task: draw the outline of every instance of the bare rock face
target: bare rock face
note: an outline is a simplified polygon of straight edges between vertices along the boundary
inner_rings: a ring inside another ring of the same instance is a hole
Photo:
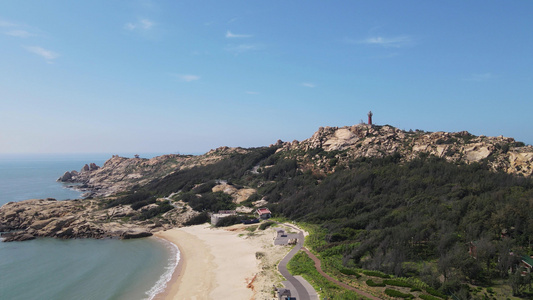
[[[233,197],[233,202],[237,204],[247,200],[249,197],[257,192],[255,189],[248,188],[244,188],[238,189],[234,186],[226,183],[222,183],[213,187],[212,190],[214,192],[222,192],[229,195]]]
[[[11,202],[4,205],[0,208],[0,231],[8,231],[2,235],[5,242],[27,240],[39,237],[50,237],[66,239],[77,238],[139,238],[152,235],[151,231],[158,228],[148,223],[134,222],[127,223],[110,221],[134,214],[130,206],[119,206],[108,209],[101,209],[96,201],[90,200],[76,200],[60,201],[41,199],[39,200],[29,200],[18,202]]]
[[[89,171],[94,171],[98,169],[99,169],[99,165],[98,167],[95,163],[91,163],[89,166]]]
[[[299,142],[285,143],[278,152],[284,151],[297,150],[309,151],[315,149],[321,149],[327,152],[334,152],[336,159],[367,157],[383,157],[393,155],[400,155],[403,160],[411,160],[423,153],[440,157],[452,162],[459,162],[472,163],[487,160],[490,167],[495,171],[499,170],[512,174],[521,174],[530,177],[533,173],[533,147],[517,143],[513,138],[476,136],[465,131],[453,133],[443,132],[403,131],[388,125],[382,126],[360,124],[355,126],[335,127],[321,127],[309,139]],[[317,155],[314,159],[319,169],[328,170],[328,161]],[[329,171],[334,171],[330,167]]]
[[[63,182],[67,182],[71,180],[72,178],[72,174],[68,171],[67,171],[57,180]]]
[[[136,230],[131,230],[126,232],[121,236],[123,240],[124,239],[132,239],[146,237],[151,236],[154,234],[146,230],[138,229]]]

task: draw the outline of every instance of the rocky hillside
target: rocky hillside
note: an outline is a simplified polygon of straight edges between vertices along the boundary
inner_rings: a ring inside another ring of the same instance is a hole
[[[465,131],[453,133],[443,132],[404,131],[388,125],[382,126],[359,124],[359,125],[340,127],[321,127],[310,138],[300,142],[284,143],[278,141],[277,146],[281,146],[278,151],[281,155],[297,159],[305,165],[305,161],[312,161],[314,170],[329,172],[335,171],[333,165],[342,166],[342,162],[361,157],[384,157],[390,155],[399,155],[404,162],[422,155],[433,155],[457,163],[468,163],[486,161],[494,171],[501,171],[511,174],[518,174],[529,176],[533,175],[533,146],[502,136],[497,137],[475,136]],[[185,155],[165,155],[148,159],[113,156],[101,168],[93,164],[87,165],[79,172],[75,171],[67,172],[57,180],[65,182],[77,182],[83,185],[76,187],[90,192],[84,196],[108,196],[131,189],[135,185],[143,186],[151,181],[185,169],[212,164],[238,153],[246,153],[248,149],[221,147],[199,156]],[[327,155],[316,155],[320,151],[325,151]]]
[[[78,183],[77,187],[87,191],[88,199],[67,201],[41,200],[31,200],[7,204],[0,208],[0,231],[11,231],[5,240],[23,240],[41,236],[67,238],[139,237],[164,228],[179,226],[202,211],[215,211],[219,209],[233,209],[250,212],[258,205],[267,205],[267,200],[279,201],[288,195],[282,190],[290,186],[289,180],[308,171],[321,176],[335,174],[348,169],[351,162],[358,158],[380,158],[393,157],[395,162],[406,163],[422,157],[435,156],[456,164],[482,163],[488,165],[491,170],[530,177],[533,172],[533,148],[511,138],[475,136],[465,132],[451,133],[443,132],[403,131],[391,126],[373,126],[361,124],[353,126],[321,128],[308,139],[289,143],[279,142],[268,147],[246,149],[222,147],[199,156],[185,155],[166,155],[148,159],[113,156],[101,168],[93,164],[86,165],[79,171],[66,172],[58,181]],[[317,184],[321,182],[312,179],[310,183]]]
[[[486,161],[494,171],[502,171],[512,174],[518,174],[529,176],[533,173],[533,145],[526,146],[521,142],[516,142],[513,138],[497,137],[475,136],[465,131],[455,133],[441,132],[406,131],[387,125],[383,126],[360,124],[360,125],[340,127],[322,127],[310,138],[300,142],[285,143],[281,151],[285,151],[290,156],[302,158],[307,154],[322,150],[331,154],[324,156],[317,155],[315,161],[320,169],[328,169],[328,163],[333,159],[340,161],[362,157],[384,157],[390,155],[399,155],[404,162],[422,155],[433,155],[457,163],[468,163]]]
[[[85,196],[95,197],[96,196],[109,196],[126,191],[137,185],[142,186],[155,179],[161,178],[175,172],[199,166],[203,166],[211,164],[221,160],[235,153],[245,153],[247,150],[240,148],[221,147],[199,156],[187,155],[177,155],[173,154],[160,156],[149,159],[143,158],[127,158],[116,155],[106,161],[101,168],[93,164],[84,166],[80,172],[76,171],[67,171],[57,181],[66,182],[81,183],[81,185],[73,187],[86,191]]]

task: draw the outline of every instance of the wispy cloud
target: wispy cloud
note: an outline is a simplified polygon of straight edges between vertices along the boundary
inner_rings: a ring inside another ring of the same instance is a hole
[[[42,57],[46,60],[47,63],[53,63],[56,58],[60,55],[56,53],[38,46],[26,46],[25,49],[30,52],[38,55]]]
[[[27,38],[32,36],[36,36],[37,35],[31,32],[39,31],[37,29],[29,27],[29,26],[22,24],[18,24],[10,22],[4,20],[0,20],[0,28],[5,28],[6,31],[3,32],[3,34],[10,36],[22,38]]]
[[[15,37],[26,38],[34,35],[25,30],[12,30],[10,31],[5,32],[5,34],[11,36]]]
[[[228,38],[249,38],[253,37],[253,35],[247,34],[235,34],[228,30],[226,33],[225,37]]]
[[[494,74],[490,73],[475,73],[473,74],[472,74],[463,78],[463,81],[468,81],[481,82],[490,80],[496,78],[496,77]]]
[[[344,38],[344,42],[352,44],[361,44],[374,46],[378,46],[386,48],[400,48],[413,45],[415,40],[410,36],[406,35],[401,35],[394,37],[387,37],[377,36],[371,37],[361,40],[356,40],[349,38]]]
[[[155,24],[154,22],[148,19],[140,19],[140,20],[134,23],[126,23],[124,26],[124,28],[131,31],[138,30],[144,30],[142,31],[150,30]]]
[[[2,20],[0,20],[0,27],[13,27],[17,26],[16,24],[6,21]]]
[[[309,88],[313,88],[317,86],[313,83],[305,82],[303,82],[302,84],[301,82],[301,86],[307,87]]]
[[[236,55],[241,54],[246,52],[259,50],[263,47],[262,46],[255,44],[240,44],[238,45],[229,45],[225,48],[226,50],[227,51],[232,53]]]
[[[199,80],[201,77],[197,75],[187,74],[179,74],[177,75],[176,75],[179,80],[187,82],[190,82]]]

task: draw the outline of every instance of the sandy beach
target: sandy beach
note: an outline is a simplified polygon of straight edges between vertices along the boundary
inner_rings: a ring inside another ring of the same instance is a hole
[[[210,225],[206,224],[188,227],[177,228],[155,234],[177,245],[181,253],[181,259],[172,279],[168,284],[165,292],[157,296],[156,299],[263,299],[275,299],[271,289],[273,285],[280,286],[281,279],[277,274],[277,263],[290,250],[287,246],[273,246],[274,229],[268,229],[264,231],[257,230],[253,232],[246,230],[244,225],[236,225],[222,229],[218,228],[211,228]]]

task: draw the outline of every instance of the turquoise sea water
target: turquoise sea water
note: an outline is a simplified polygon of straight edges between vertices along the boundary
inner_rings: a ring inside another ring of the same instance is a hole
[[[179,252],[175,246],[157,238],[151,238],[135,240],[94,240],[90,239],[68,240],[59,240],[46,238],[29,241],[9,243],[0,243],[0,299],[151,299],[164,287],[179,259]],[[67,170],[80,170],[84,164],[94,162],[100,166],[112,155],[0,155],[0,206],[11,201],[19,201],[27,199],[52,197],[61,200],[80,198],[80,193],[69,189],[55,180]]]

